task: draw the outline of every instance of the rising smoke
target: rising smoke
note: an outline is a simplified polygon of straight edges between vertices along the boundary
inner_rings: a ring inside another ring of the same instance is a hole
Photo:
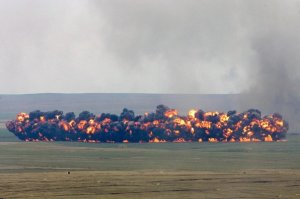
[[[3,76],[0,80],[0,93],[88,92],[183,93],[243,93],[239,105],[241,111],[256,107],[267,113],[280,112],[289,120],[291,132],[300,129],[296,121],[299,117],[299,92],[297,88],[299,84],[300,44],[300,2],[296,0],[279,1],[255,0],[243,1],[229,0],[225,1],[197,0],[180,1],[176,0],[117,0],[113,1],[107,0],[100,1],[96,0],[83,1],[73,0],[46,1],[30,0],[17,0],[13,1],[0,1],[0,21],[1,25],[0,36],[1,45],[0,50],[0,71]]]
[[[300,10],[299,3],[288,1],[290,3],[273,1],[259,8],[256,16],[252,16],[247,27],[252,27],[252,35],[250,36],[251,46],[254,52],[253,67],[246,68],[249,75],[249,82],[251,86],[245,90],[242,94],[240,102],[243,108],[251,106],[257,107],[266,112],[270,112],[274,111],[281,112],[290,122],[290,127],[292,132],[299,132],[300,126],[298,120],[300,116],[300,94],[299,92],[300,78],[299,68],[300,64],[300,27],[295,24],[300,23]],[[257,4],[249,4],[247,9],[252,10],[257,9]]]

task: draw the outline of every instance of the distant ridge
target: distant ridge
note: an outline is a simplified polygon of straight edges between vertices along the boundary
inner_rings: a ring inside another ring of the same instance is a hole
[[[164,104],[172,108],[176,108],[181,113],[185,114],[190,108],[200,108],[204,110],[209,110],[226,111],[239,108],[237,106],[238,94],[155,94],[133,93],[78,93],[74,94],[70,93],[42,93],[38,94],[4,94],[0,95],[0,120],[13,119],[18,112],[29,112],[35,110],[50,111],[58,109],[67,112],[73,111],[77,114],[84,110],[92,111],[94,113],[110,112],[111,113],[120,113],[124,107],[134,110],[134,111],[139,114],[146,112],[154,111],[157,105]]]

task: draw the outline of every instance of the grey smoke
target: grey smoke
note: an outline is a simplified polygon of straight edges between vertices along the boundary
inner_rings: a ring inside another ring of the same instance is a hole
[[[300,31],[300,2],[296,0],[279,1],[257,0],[242,1],[234,0],[190,0],[186,1],[172,0],[89,0],[85,1],[75,0],[18,0],[10,1],[0,0],[0,74],[0,93],[79,92],[126,92],[149,93],[243,93],[239,105],[241,109],[256,107],[266,112],[282,112],[290,121],[292,128],[296,129],[294,120],[299,118],[299,97]]]
[[[253,28],[252,34],[249,38],[251,41],[251,47],[254,52],[254,58],[252,61],[253,66],[245,69],[249,76],[249,80],[251,84],[242,94],[240,102],[241,108],[252,107],[256,107],[268,113],[277,112],[282,113],[289,122],[291,131],[295,132],[300,129],[300,125],[298,121],[300,117],[300,95],[299,91],[300,79],[300,74],[299,70],[300,64],[300,27],[296,24],[300,24],[300,2],[296,2],[288,1],[288,3],[284,2],[273,2],[267,5],[272,7],[271,11],[265,7],[258,7],[254,4],[247,5],[250,11],[258,9],[255,16],[251,17],[248,22]]]
[[[239,31],[241,27],[239,20],[240,11],[236,2],[214,1],[152,1],[148,0],[138,1],[91,1],[65,0],[53,1],[17,0],[15,1],[0,1],[0,22],[2,26],[0,30],[1,49],[1,73],[6,75],[1,79],[0,89],[2,93],[71,92],[130,92],[163,93],[236,93],[247,86],[244,81],[246,77],[243,68],[247,66],[247,60],[248,42],[244,33]]]

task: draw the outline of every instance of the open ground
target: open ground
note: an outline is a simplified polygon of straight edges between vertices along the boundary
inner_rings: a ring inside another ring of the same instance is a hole
[[[20,142],[10,133],[3,129],[0,133],[0,198],[135,198],[264,198],[300,198],[300,148],[299,144],[300,136],[290,134],[288,142],[258,143],[169,143],[121,144],[58,142]]]

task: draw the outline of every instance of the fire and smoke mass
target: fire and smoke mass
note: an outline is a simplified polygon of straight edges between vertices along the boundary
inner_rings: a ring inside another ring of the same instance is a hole
[[[158,105],[155,112],[137,115],[131,110],[124,108],[120,115],[105,113],[97,116],[88,111],[82,111],[77,118],[73,112],[69,112],[65,114],[61,111],[56,110],[51,112],[42,112],[38,110],[28,113],[19,113],[15,120],[9,121],[6,125],[8,130],[15,134],[20,139],[26,141],[68,141],[91,142],[190,142],[248,142],[263,141],[267,142],[284,140],[288,129],[288,123],[284,120],[280,114],[276,113],[262,117],[260,111],[256,109],[250,109],[242,113],[238,113],[235,111],[228,111],[227,113],[217,112],[205,112],[201,109],[197,110],[190,110],[186,116],[179,116],[177,110],[171,109],[164,105]]]

